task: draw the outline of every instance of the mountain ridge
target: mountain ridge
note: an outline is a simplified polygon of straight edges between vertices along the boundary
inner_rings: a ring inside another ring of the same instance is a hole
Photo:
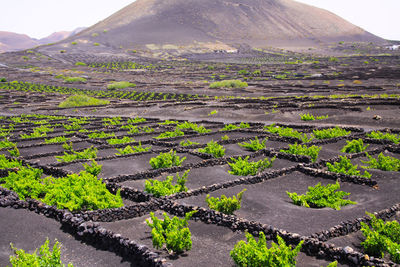
[[[310,43],[346,41],[368,41],[380,42],[384,40],[350,23],[328,11],[291,0],[221,0],[217,1],[205,0],[138,0],[82,32],[75,37],[117,48],[118,46],[131,47],[138,45],[160,44],[186,45],[195,42],[220,42],[229,44],[244,43],[257,47],[293,42],[298,43]],[[106,29],[107,34],[100,34]]]
[[[32,48],[36,46],[48,44],[58,42],[69,37],[76,34],[85,29],[85,27],[81,27],[71,31],[61,31],[55,32],[46,37],[39,39],[33,38],[27,35],[28,34],[23,34],[5,31],[0,31],[0,52],[9,52],[27,49]]]

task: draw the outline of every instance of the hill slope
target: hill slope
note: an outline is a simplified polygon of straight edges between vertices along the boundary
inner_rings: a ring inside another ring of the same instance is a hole
[[[70,31],[58,31],[60,32],[55,32],[48,36],[44,38],[38,40],[38,43],[41,44],[45,44],[54,43],[67,38],[72,35]]]
[[[0,31],[0,53],[3,52],[15,51],[27,49],[40,45],[58,42],[80,32],[86,28],[78,28],[73,31],[62,31],[56,32],[44,38],[40,39],[36,39],[32,38],[27,35],[4,31]]]
[[[221,42],[227,44],[246,44],[257,47],[271,45],[303,44],[337,41],[382,41],[382,39],[369,33],[328,11],[290,0],[138,0],[123,9],[77,35],[75,39],[82,39],[86,41],[98,42],[104,45],[116,48],[122,46],[127,48],[139,45],[158,44],[187,45],[196,42]]]
[[[28,35],[9,32],[4,31],[0,31],[0,52],[15,51],[30,48],[38,45],[39,43],[35,40],[29,37]]]

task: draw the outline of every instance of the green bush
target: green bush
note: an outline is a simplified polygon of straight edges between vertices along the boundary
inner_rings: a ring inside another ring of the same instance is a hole
[[[171,150],[170,152],[166,153],[160,153],[157,157],[153,158],[151,158],[149,162],[153,169],[166,168],[168,168],[174,166],[181,166],[181,165],[186,158],[187,157],[180,158],[180,157],[176,155],[176,151]]]
[[[76,61],[75,66],[87,66],[87,64],[83,62],[77,62]]]
[[[367,178],[371,178],[371,174],[366,171],[363,174],[357,169],[358,165],[353,165],[350,160],[346,157],[340,156],[340,161],[338,162],[334,162],[334,164],[332,164],[328,162],[326,165],[329,171],[337,173],[340,173],[352,176],[359,176]]]
[[[3,77],[0,77],[0,82],[7,82],[7,79]]]
[[[191,129],[196,132],[199,133],[208,133],[212,131],[208,129],[207,129],[203,126],[199,126],[195,123],[190,122],[188,121],[183,122],[185,123],[181,123],[177,125],[177,129]]]
[[[64,77],[64,82],[67,83],[86,83],[87,81],[88,80],[82,77]]]
[[[60,103],[58,107],[63,108],[79,107],[86,106],[93,106],[106,105],[110,103],[110,101],[106,100],[99,99],[83,95],[76,95],[68,97],[65,101],[64,101]]]
[[[92,146],[80,152],[75,151],[72,149],[69,150],[73,153],[69,153],[65,152],[63,156],[56,156],[56,160],[60,162],[70,162],[75,160],[84,159],[93,159],[97,157],[97,148],[96,148]]]
[[[5,138],[3,141],[0,141],[0,149],[7,148],[12,148],[16,146],[16,143],[14,143],[10,141]]]
[[[340,185],[337,180],[336,184],[330,184],[323,186],[319,183],[313,187],[308,187],[308,192],[304,195],[298,195],[295,193],[286,192],[293,202],[296,205],[308,207],[317,208],[329,207],[336,210],[340,210],[341,206],[353,204],[357,204],[356,202],[342,198],[351,194],[343,191],[336,191],[340,189]]]
[[[358,140],[355,139],[351,141],[347,141],[346,139],[347,144],[341,149],[341,152],[348,153],[358,153],[364,151],[368,148],[369,145],[368,144],[364,146],[363,140],[362,139],[358,139]]]
[[[207,204],[210,209],[216,210],[225,214],[233,214],[235,210],[239,210],[241,207],[241,203],[243,194],[246,190],[247,189],[244,189],[235,196],[229,197],[229,198],[224,195],[223,195],[219,198],[211,197],[208,193],[205,200]]]
[[[228,124],[224,126],[225,127],[219,130],[221,131],[229,131],[239,129],[240,127],[236,125],[232,124]]]
[[[120,152],[115,154],[117,155],[124,155],[138,153],[145,152],[149,151],[152,147],[153,146],[143,147],[142,145],[140,141],[139,140],[139,144],[136,146],[129,146],[129,145],[122,149],[118,149],[117,147],[117,151]]]
[[[0,154],[0,169],[8,169],[17,168],[23,166],[21,161],[15,160],[8,160],[4,155]]]
[[[310,135],[308,138],[307,134],[303,133],[297,131],[292,128],[288,127],[283,127],[277,126],[274,124],[267,126],[264,127],[264,130],[271,133],[276,134],[283,137],[293,137],[298,139],[305,143],[309,142],[314,139],[314,135]]]
[[[328,117],[328,115],[324,116],[316,116],[316,117],[313,115],[308,113],[306,114],[300,114],[301,118],[301,120],[305,121],[309,121],[320,120],[327,119]]]
[[[115,133],[113,132],[109,133],[105,133],[104,131],[100,132],[93,132],[89,134],[88,135],[89,138],[94,139],[102,139],[111,137],[115,137]]]
[[[78,123],[74,122],[70,124],[63,124],[63,128],[67,130],[79,130],[83,127]]]
[[[97,177],[100,173],[102,169],[102,165],[99,165],[93,158],[91,164],[92,165],[86,164],[84,162],[83,166],[86,172],[92,174],[92,175]]]
[[[213,157],[218,158],[223,157],[225,154],[225,148],[221,145],[220,145],[216,142],[212,140],[209,142],[208,142],[206,147],[201,149],[198,149],[198,152],[212,155]]]
[[[237,175],[245,176],[250,175],[256,175],[256,174],[261,172],[266,169],[272,167],[273,162],[275,161],[276,157],[270,158],[272,159],[265,158],[264,160],[260,160],[256,162],[249,162],[249,156],[248,156],[243,159],[241,158],[243,157],[236,158],[238,159],[233,158],[229,159],[233,162],[228,162],[229,165],[231,169],[230,174]]]
[[[258,243],[252,235],[246,232],[247,243],[243,240],[238,242],[230,253],[230,257],[231,256],[236,265],[243,267],[258,266],[296,266],[296,259],[297,255],[300,251],[301,247],[304,242],[303,239],[292,251],[292,245],[287,246],[283,239],[278,235],[277,236],[278,244],[271,242],[271,248],[268,249],[265,234],[260,231]]]
[[[372,132],[367,134],[367,137],[374,139],[381,139],[390,141],[396,143],[394,144],[399,144],[400,142],[400,135],[393,134],[389,133],[384,133],[380,131],[374,131]]]
[[[48,267],[62,267],[66,266],[61,262],[61,245],[57,240],[53,247],[51,252],[49,246],[49,241],[50,240],[46,239],[45,243],[40,247],[38,256],[37,248],[32,254],[27,253],[22,249],[17,249],[11,242],[11,248],[15,255],[10,256],[10,262],[13,267]],[[74,267],[70,262],[67,267]]]
[[[34,131],[33,133],[29,134],[22,134],[19,136],[23,139],[36,138],[46,137],[47,135],[47,133],[45,132],[40,132]]]
[[[258,137],[254,137],[256,138],[254,140],[250,139],[249,142],[238,143],[238,145],[252,151],[256,151],[267,148],[266,147],[266,143],[268,140],[268,138],[265,138],[260,144]]]
[[[400,224],[396,220],[385,222],[381,219],[377,219],[376,216],[370,213],[366,213],[371,217],[371,227],[365,223],[361,221],[361,230],[365,238],[365,239],[361,244],[364,248],[365,252],[371,255],[378,257],[383,258],[385,253],[389,253],[392,261],[399,264],[400,262]]]
[[[163,139],[176,137],[180,136],[184,136],[184,132],[183,132],[178,129],[173,130],[175,131],[168,131],[160,134],[159,136],[153,138],[158,139]]]
[[[185,185],[187,181],[188,174],[190,170],[186,170],[182,176],[180,176],[178,172],[176,175],[177,180],[176,185],[172,184],[174,176],[167,176],[165,180],[164,181],[160,181],[152,179],[149,179],[145,181],[145,190],[146,192],[154,195],[155,197],[166,196],[181,192],[186,192],[188,189]]]
[[[160,123],[157,124],[162,125],[169,125],[174,124],[175,125],[179,124],[179,121],[165,120],[164,122]]]
[[[227,135],[225,135],[221,137],[222,142],[223,141],[226,141],[230,139],[231,138]]]
[[[61,209],[67,209],[71,211],[88,210],[122,207],[123,205],[119,190],[116,195],[111,194],[107,189],[105,184],[95,176],[90,173],[83,171],[78,174],[70,174],[63,178],[56,178],[50,177],[42,178],[42,170],[38,169],[21,167],[17,173],[11,173],[6,177],[0,179],[0,181],[6,182],[1,186],[12,190],[18,194],[19,198],[23,200],[27,197],[33,198],[41,201],[49,205],[54,205]],[[98,166],[89,166],[94,172],[98,172]]]
[[[314,121],[315,119],[315,118],[312,114],[306,113],[308,114],[300,114],[301,120],[306,121]]]
[[[314,146],[308,147],[308,146],[295,143],[296,144],[290,145],[288,150],[280,150],[280,152],[296,155],[305,155],[311,157],[312,161],[312,162],[316,162],[318,156],[321,149],[321,147],[313,145]]]
[[[247,123],[241,122],[239,126],[238,126],[234,124],[228,124],[224,126],[225,127],[220,130],[221,131],[229,131],[239,129],[250,128],[250,125]]]
[[[68,142],[71,139],[64,136],[58,136],[50,139],[45,139],[45,143],[47,144],[62,143]]]
[[[103,123],[103,126],[108,127],[106,126],[111,126],[120,125],[121,123],[121,118],[119,117],[113,117],[109,118],[104,118],[102,119]]]
[[[20,199],[25,200],[26,197],[29,197],[37,199],[42,198],[45,194],[45,185],[41,182],[42,170],[29,167],[24,167],[20,166],[19,171],[15,173],[13,172],[9,173],[7,177],[1,178],[0,177],[0,181],[3,182],[2,187],[12,190],[17,193]]]
[[[189,140],[185,140],[180,142],[180,146],[188,146],[201,144],[197,142],[193,142]]]
[[[319,130],[313,130],[313,135],[314,133],[315,138],[320,139],[326,139],[344,136],[351,134],[351,131],[347,131],[337,126],[334,128]]]
[[[22,134],[20,135],[22,139],[35,138],[45,137],[47,136],[47,132],[51,132],[54,131],[54,128],[51,128],[45,125],[42,125],[39,127],[34,128],[32,133],[30,134]]]
[[[188,221],[193,215],[196,211],[192,211],[185,214],[185,219],[180,219],[177,217],[169,218],[167,214],[163,213],[164,220],[158,219],[152,211],[150,214],[152,220],[146,220],[147,225],[151,228],[153,246],[159,249],[163,248],[164,244],[166,245],[166,249],[175,253],[180,253],[186,250],[190,250],[192,247],[191,235],[190,231],[188,227]]]
[[[367,158],[368,156],[369,161],[365,161],[361,160],[362,162],[363,163],[369,165],[365,167],[362,168],[368,168],[377,169],[385,171],[400,171],[400,159],[388,156],[384,156],[382,152],[379,154],[377,159],[374,158],[367,153],[366,154]]]
[[[128,143],[135,142],[135,139],[127,136],[125,136],[121,138],[117,138],[107,139],[107,142],[111,145],[119,144],[123,144]]]
[[[147,121],[145,118],[137,117],[133,118],[129,118],[127,121],[128,124],[135,124],[145,122]]]
[[[129,81],[122,81],[118,82],[113,82],[107,85],[107,89],[112,90],[118,89],[122,89],[130,87],[136,87],[136,84],[128,82]]]
[[[74,124],[74,123],[77,124],[81,125],[82,124],[87,124],[89,123],[88,120],[91,120],[87,117],[83,117],[77,118],[71,117],[73,118],[68,118],[68,121]]]
[[[218,114],[218,110],[212,110],[209,114],[208,112],[208,116],[210,116]]]
[[[72,142],[68,143],[66,142],[61,146],[65,149],[63,150],[69,151],[73,151],[73,147]]]
[[[149,127],[150,126],[146,126],[140,127],[136,125],[126,124],[121,126],[121,129],[128,129],[128,134],[132,134],[143,133],[149,133],[154,132],[154,129]]]
[[[154,128],[152,128],[148,126],[139,127],[137,126],[129,125],[130,127],[128,133],[129,134],[146,133],[151,133],[155,131]]]
[[[0,138],[5,138],[5,139],[10,135],[10,131],[4,130],[5,131],[1,130],[0,131]]]
[[[52,132],[54,131],[54,127],[50,127],[50,125],[41,125],[38,127],[34,128],[34,131],[43,132]]]
[[[335,261],[330,263],[326,266],[329,267],[337,267],[338,263],[338,261]]]
[[[111,194],[107,189],[105,184],[95,176],[85,171],[78,174],[71,174],[63,179],[53,179],[46,187],[46,194],[43,200],[43,202],[49,205],[55,205],[60,209],[68,209],[72,211],[85,210],[91,210],[122,207],[123,205],[119,190],[116,195]]]
[[[209,85],[209,88],[213,89],[218,88],[241,88],[246,87],[249,85],[245,82],[243,82],[239,80],[224,80],[222,81],[214,82]]]
[[[16,145],[13,146],[13,149],[8,150],[8,152],[9,152],[11,156],[15,157],[19,157],[20,156],[20,152]]]
[[[329,61],[334,62],[338,62],[339,60],[339,59],[335,57],[331,57],[330,56]]]

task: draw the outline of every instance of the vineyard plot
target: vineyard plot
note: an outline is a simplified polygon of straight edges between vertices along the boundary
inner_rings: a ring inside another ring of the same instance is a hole
[[[72,53],[68,50],[50,60],[45,57],[23,61],[22,56],[32,56],[23,51],[0,56],[8,68],[0,67],[0,78],[7,80],[0,83],[0,207],[2,231],[0,265],[9,265],[10,243],[32,252],[47,237],[63,242],[66,263],[70,261],[79,266],[233,266],[229,253],[237,242],[245,239],[245,231],[257,238],[263,232],[269,245],[279,236],[289,245],[295,246],[304,241],[296,266],[325,266],[338,259],[338,266],[385,266],[395,264],[387,255],[382,259],[365,251],[360,245],[363,240],[360,234],[361,222],[369,222],[368,211],[387,221],[397,219],[400,210],[398,161],[400,157],[399,85],[398,56],[360,56],[310,59],[295,53],[281,56],[276,53],[231,56],[231,63],[221,62],[219,55],[210,55],[215,62],[152,60],[135,55],[128,57],[99,54]],[[192,211],[196,211],[188,222],[192,237],[192,249],[177,255],[163,248],[153,248],[150,229],[145,222],[153,211],[159,219],[163,213],[181,218]],[[336,208],[296,205],[286,192],[303,195],[320,183],[320,187],[339,184],[340,190],[349,193],[344,199],[357,202]],[[75,94],[106,100],[105,104],[60,108],[59,104]],[[212,83],[230,79],[248,83],[246,88],[210,88]],[[131,85],[127,88],[108,89],[109,84],[126,81]],[[66,76],[84,78],[87,82],[65,83]],[[228,199],[232,200],[233,215],[214,210],[229,210]],[[66,198],[80,203],[66,203],[64,191],[71,195]],[[221,207],[214,198],[218,198],[226,207]],[[368,171],[371,177],[359,176]],[[234,197],[241,199],[240,207]]]

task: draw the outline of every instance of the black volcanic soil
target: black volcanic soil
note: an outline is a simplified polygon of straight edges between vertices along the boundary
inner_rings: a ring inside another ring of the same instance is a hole
[[[341,190],[351,193],[349,199],[358,203],[357,205],[349,205],[344,207],[339,211],[328,208],[316,209],[303,207],[294,205],[286,193],[286,191],[304,194],[309,186],[314,186],[320,182],[325,185],[333,181],[307,176],[298,172],[294,173],[280,177],[255,185],[245,185],[219,190],[209,194],[214,197],[218,197],[222,195],[231,196],[238,193],[245,188],[247,189],[243,196],[242,208],[234,213],[239,217],[257,221],[303,235],[309,235],[334,226],[347,219],[353,219],[364,216],[366,211],[380,210],[392,204],[389,203],[398,203],[400,200],[398,193],[392,191],[392,187],[398,187],[399,180],[397,174],[391,175],[379,180],[379,191],[369,187],[345,183],[341,184]],[[179,200],[180,203],[190,205],[207,207],[205,200],[205,195],[197,196]]]
[[[229,253],[237,242],[241,240],[245,240],[245,235],[241,232],[233,232],[230,230],[219,226],[206,224],[198,221],[190,221],[188,226],[192,234],[192,250],[179,256],[169,255],[166,250],[154,250],[162,255],[175,266],[205,265],[212,266],[235,266],[233,260],[229,257]],[[146,220],[150,218],[150,214],[139,218],[109,223],[100,224],[105,228],[121,234],[132,240],[137,240],[149,247],[153,246],[152,245],[150,228],[146,225]],[[297,258],[297,266],[323,266],[329,264],[329,261],[319,260],[309,257],[303,253],[300,253]],[[154,213],[158,218],[162,218],[162,212],[158,211]],[[174,217],[168,214],[169,217]]]
[[[27,252],[31,253],[45,242],[47,237],[50,241],[51,249],[56,239],[62,244],[61,254],[63,264],[71,263],[75,266],[133,266],[128,262],[124,261],[121,257],[114,255],[107,251],[103,251],[81,242],[76,239],[68,233],[62,230],[61,224],[52,219],[47,218],[42,215],[38,215],[30,211],[21,209],[17,210],[9,208],[0,208],[0,217],[2,236],[0,243],[0,265],[5,266],[10,265],[9,258],[12,252],[10,245],[11,242],[17,249],[23,249]]]
[[[236,180],[244,177],[230,174],[229,171],[232,169],[227,165],[219,165],[221,166],[216,166],[191,169],[188,175],[187,187],[190,189],[197,189],[203,186],[209,186],[217,183],[221,183]],[[276,159],[273,164],[271,168],[264,170],[266,172],[283,168],[296,165],[296,163],[283,159]],[[129,186],[140,190],[144,190],[145,180],[131,180],[120,183],[122,185]],[[165,180],[166,176],[175,176],[174,181],[176,181],[176,174],[167,174],[154,178],[157,180]],[[254,159],[250,159],[250,161],[257,161],[266,157],[258,157]],[[180,175],[184,174],[182,172]]]
[[[365,216],[365,211],[376,212],[389,208],[400,202],[398,191],[400,180],[399,172],[386,172],[378,170],[369,170],[377,184],[376,188],[342,181],[342,190],[350,192],[350,198],[359,204],[344,207],[339,211],[328,208],[312,209],[293,205],[285,191],[302,193],[319,182],[326,184],[335,181],[304,174],[298,170],[253,184],[247,183],[255,177],[234,176],[228,173],[229,167],[224,160],[204,159],[193,154],[198,147],[185,148],[178,144],[186,139],[204,144],[212,140],[221,141],[223,136],[228,135],[230,139],[223,144],[226,149],[226,157],[252,155],[236,143],[268,135],[267,148],[269,152],[286,147],[297,141],[268,134],[262,130],[263,126],[277,123],[308,133],[315,127],[347,126],[358,128],[350,136],[322,145],[319,160],[328,160],[345,154],[339,151],[350,139],[366,138],[365,133],[372,130],[390,131],[396,134],[400,133],[399,106],[400,80],[399,55],[372,55],[374,50],[367,45],[356,47],[361,55],[332,59],[277,50],[275,54],[252,51],[241,52],[236,55],[210,54],[211,61],[167,61],[109,53],[60,53],[39,55],[22,52],[0,55],[0,63],[9,67],[0,67],[0,76],[10,81],[15,80],[53,86],[62,86],[65,94],[8,90],[13,84],[0,83],[0,111],[2,128],[9,128],[11,122],[8,117],[24,114],[37,114],[96,117],[84,129],[113,132],[119,137],[127,135],[119,126],[103,126],[101,117],[121,117],[125,124],[127,118],[144,117],[150,120],[144,124],[156,128],[156,132],[131,136],[137,141],[152,142],[152,149],[149,153],[110,158],[115,154],[117,146],[109,146],[104,139],[91,139],[84,133],[72,133],[73,148],[77,150],[93,146],[99,148],[98,163],[104,166],[100,177],[109,183],[108,178],[114,178],[112,186],[128,186],[138,190],[132,193],[142,196],[145,178],[162,179],[175,173],[175,169],[167,169],[160,173],[151,169],[148,161],[162,150],[177,149],[180,156],[187,156],[183,169],[192,164],[197,166],[190,171],[187,186],[191,191],[205,187],[212,196],[233,195],[246,188],[241,209],[234,213],[238,218],[267,224],[283,230],[308,236],[349,220]],[[64,247],[63,251],[65,262],[71,261],[78,266],[128,266],[134,263],[124,261],[113,252],[105,252],[75,240],[74,235],[62,231],[58,222],[24,209],[18,210],[0,207],[1,231],[0,265],[7,264],[10,242],[21,248],[31,250],[43,243],[46,236],[60,240]],[[227,228],[197,221],[189,221],[193,235],[193,249],[177,259],[173,259],[164,250],[153,250],[144,221],[148,214],[130,217],[118,211],[106,210],[105,213],[116,214],[118,218],[102,225],[159,253],[175,266],[197,265],[233,266],[228,253],[237,241],[243,239],[243,233],[235,233]],[[54,166],[57,171],[79,172],[83,169],[82,162],[59,164],[54,155],[61,155],[64,150],[60,144],[44,145],[44,138],[22,140],[19,134],[31,132],[38,125],[31,123],[22,124],[14,123],[15,130],[10,132],[8,139],[18,144],[22,159],[47,167]],[[196,121],[213,131],[209,134],[200,135],[187,131],[184,137],[160,140],[154,139],[160,132],[170,130],[174,126],[158,126],[164,119]],[[100,97],[108,97],[112,102],[107,106],[61,109],[57,106],[75,89]],[[107,69],[73,65],[78,61],[92,63],[133,61],[148,66],[152,63],[154,68],[129,69]],[[243,89],[210,89],[209,83],[223,79],[247,80],[249,86]],[[297,259],[300,266],[326,266],[329,261],[301,253]],[[180,204],[206,207],[205,194],[195,196],[184,196],[177,200]],[[293,160],[278,158],[271,169],[265,170],[264,174],[276,172],[284,168],[298,166],[299,162]],[[243,122],[256,123],[249,130],[221,132],[222,124]],[[137,87],[110,91],[105,88],[110,81],[130,81],[136,83]],[[127,98],[135,92],[140,93],[169,93],[165,98],[134,100]],[[56,75],[85,76],[88,82],[79,84],[66,84]],[[395,143],[386,148],[386,142],[369,144],[368,152],[378,148],[393,151],[400,149]],[[316,116],[329,115],[325,120],[301,121],[300,114],[309,113]],[[331,242],[337,246],[353,245],[354,241],[350,235]],[[131,208],[139,203],[133,198],[124,200],[125,208]],[[63,135],[63,127],[58,125],[49,137]],[[360,164],[366,157],[352,158],[353,164]],[[226,187],[216,190],[212,185],[225,182]],[[204,60],[205,56],[190,54],[188,57]],[[385,154],[400,158],[398,153],[384,151]],[[48,123],[69,123],[66,118]],[[0,150],[1,154],[10,155],[6,148]],[[144,200],[138,200],[143,206],[150,205]],[[250,160],[258,160],[265,157],[258,155]],[[247,70],[249,74],[239,74],[240,70]],[[240,185],[232,185],[231,181],[239,181]],[[24,60],[22,56],[29,56],[30,60]],[[300,59],[304,63],[292,63]],[[388,52],[382,49],[379,54]],[[259,70],[261,74],[252,74]]]

